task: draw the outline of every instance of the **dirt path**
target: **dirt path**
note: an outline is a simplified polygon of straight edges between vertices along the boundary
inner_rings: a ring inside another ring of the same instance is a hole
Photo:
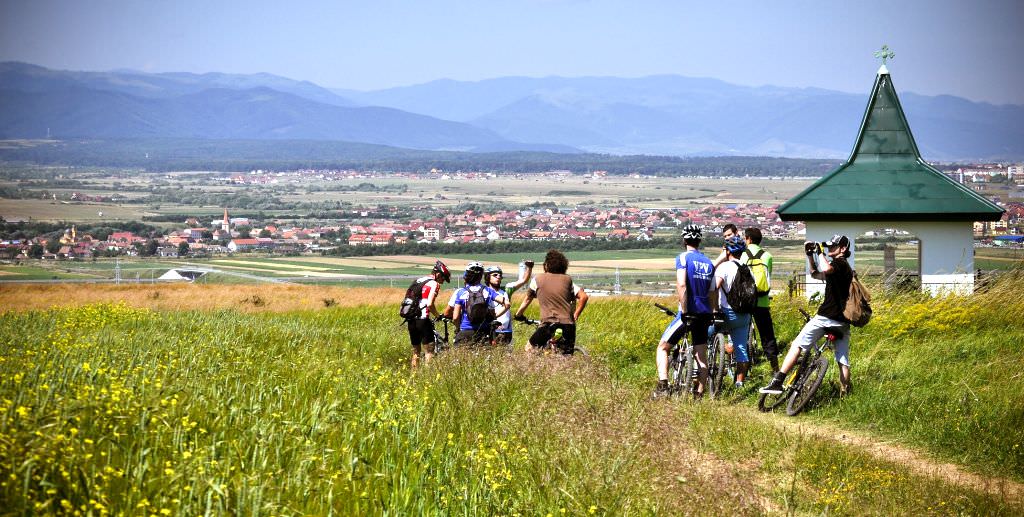
[[[937,478],[950,484],[997,496],[1012,504],[1024,504],[1024,484],[1009,479],[984,476],[969,472],[957,465],[934,460],[924,453],[892,441],[881,440],[862,433],[839,428],[828,424],[807,422],[773,414],[753,412],[767,424],[789,434],[800,434],[817,438],[831,440],[863,451],[879,459],[896,463],[919,475]]]

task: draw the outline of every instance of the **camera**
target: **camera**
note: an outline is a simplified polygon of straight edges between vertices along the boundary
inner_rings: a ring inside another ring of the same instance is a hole
[[[524,263],[526,267],[531,268],[534,266],[534,261],[532,260],[525,260]]]
[[[820,254],[824,252],[823,251],[821,243],[813,242],[805,242],[805,253],[808,255]]]

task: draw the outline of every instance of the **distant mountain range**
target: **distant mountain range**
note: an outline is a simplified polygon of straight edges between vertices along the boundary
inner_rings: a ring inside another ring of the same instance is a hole
[[[849,155],[874,77],[866,76],[863,95],[816,89],[738,86],[712,79],[660,76],[631,79],[599,77],[500,78],[476,82],[441,80],[419,85],[375,91],[330,90],[311,83],[270,75],[58,71],[22,63],[0,63],[0,139],[45,138],[48,128],[53,138],[123,138],[296,139],[358,142],[427,150],[588,152],[693,156],[740,155],[841,158]],[[951,96],[928,97],[901,91],[901,99],[919,147],[927,160],[993,160],[1024,159],[1024,106],[978,103]]]

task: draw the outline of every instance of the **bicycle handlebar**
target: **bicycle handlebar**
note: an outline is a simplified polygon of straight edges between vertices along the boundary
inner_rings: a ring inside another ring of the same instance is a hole
[[[675,317],[676,313],[674,311],[667,307],[659,303],[655,302],[654,301],[654,306],[669,316],[674,317]]]

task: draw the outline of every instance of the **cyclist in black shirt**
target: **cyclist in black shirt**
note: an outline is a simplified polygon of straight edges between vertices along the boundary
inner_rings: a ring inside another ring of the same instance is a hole
[[[787,373],[792,369],[798,358],[800,349],[807,350],[824,335],[826,329],[832,327],[843,327],[842,337],[834,342],[835,358],[840,367],[840,391],[845,395],[850,389],[849,335],[850,323],[843,315],[854,273],[847,260],[851,254],[849,250],[850,242],[846,236],[837,234],[824,243],[827,250],[827,257],[823,256],[821,248],[817,243],[811,242],[804,243],[813,278],[826,281],[824,300],[819,308],[815,317],[808,321],[791,345],[779,371],[774,377],[770,384],[760,389],[760,393],[778,394],[782,393],[783,382]]]

